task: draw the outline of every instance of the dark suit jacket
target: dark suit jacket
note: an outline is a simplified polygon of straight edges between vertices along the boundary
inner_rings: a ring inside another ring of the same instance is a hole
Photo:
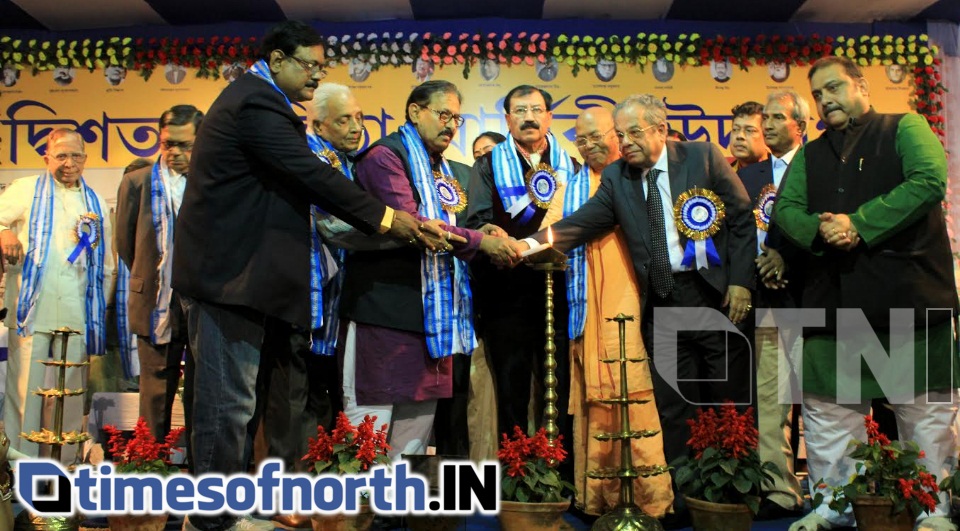
[[[246,307],[307,328],[310,320],[309,281],[310,234],[309,209],[313,203],[364,232],[375,233],[384,217],[385,206],[319,159],[307,148],[305,126],[279,93],[265,81],[247,73],[224,89],[204,118],[193,149],[187,187],[176,226],[173,286],[181,295],[215,303]]]
[[[680,194],[694,187],[706,188],[716,193],[725,204],[726,216],[720,230],[713,237],[722,265],[699,270],[699,274],[723,296],[730,284],[754,289],[755,281],[756,229],[752,216],[752,206],[743,186],[717,147],[706,142],[679,142],[667,141],[662,156],[668,156],[668,169],[672,198],[674,202]],[[564,252],[602,235],[620,225],[625,235],[645,306],[648,301],[649,269],[652,252],[642,178],[631,178],[627,162],[619,160],[604,169],[598,192],[573,214],[552,225],[556,248]],[[684,247],[688,240],[681,234],[679,243]],[[542,243],[545,238],[541,232],[534,237]]]
[[[799,249],[786,240],[776,224],[771,222],[767,235],[767,246],[778,251],[788,266],[787,272],[785,277],[790,283],[786,289],[774,290],[767,289],[758,282],[757,293],[757,307],[791,307],[795,306],[794,300],[798,299],[802,277],[797,261],[799,254]],[[763,187],[773,183],[773,162],[771,156],[767,160],[741,168],[737,173],[744,185],[754,207]]]
[[[118,191],[115,227],[116,247],[119,259],[123,261],[130,270],[128,309],[128,319],[131,332],[141,336],[151,336],[151,314],[155,307],[159,287],[158,270],[160,259],[152,217],[151,197],[152,187],[151,181],[152,165],[124,175]],[[171,311],[176,311],[175,307],[171,306]]]

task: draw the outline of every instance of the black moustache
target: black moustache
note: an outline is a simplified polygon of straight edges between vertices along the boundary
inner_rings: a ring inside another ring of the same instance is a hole
[[[526,122],[521,126],[521,130],[532,129],[539,129],[540,127],[538,123],[534,122]]]

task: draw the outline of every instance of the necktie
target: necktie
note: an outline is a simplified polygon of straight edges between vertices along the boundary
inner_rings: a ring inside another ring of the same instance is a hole
[[[656,184],[657,178],[661,171],[656,169],[650,169],[646,176],[648,187],[646,202],[648,219],[652,243],[653,243],[651,269],[649,277],[652,288],[659,297],[666,298],[672,291],[674,283],[667,244],[663,207],[660,192]]]

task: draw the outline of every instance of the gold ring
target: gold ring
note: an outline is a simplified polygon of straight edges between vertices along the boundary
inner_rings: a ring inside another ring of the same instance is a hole
[[[447,231],[446,234],[446,239],[448,239],[448,240],[452,238],[451,232],[449,231]]]

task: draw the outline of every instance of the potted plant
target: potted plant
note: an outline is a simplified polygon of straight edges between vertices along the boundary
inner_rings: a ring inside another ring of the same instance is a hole
[[[501,508],[499,517],[503,531],[546,531],[559,529],[563,514],[570,505],[570,500],[564,497],[564,488],[573,493],[575,486],[561,479],[557,466],[566,458],[567,452],[563,449],[561,436],[552,445],[542,427],[533,437],[528,437],[519,426],[515,426],[512,438],[503,433],[498,457],[501,467]]]
[[[879,431],[878,424],[869,416],[865,416],[867,442],[852,439],[850,457],[857,460],[855,467],[856,473],[846,485],[832,487],[833,497],[828,506],[833,510],[842,513],[851,505],[860,531],[882,530],[912,530],[920,513],[933,511],[938,501],[939,488],[935,477],[918,461],[925,456],[914,441],[891,441]],[[818,492],[813,499],[814,506],[822,504],[823,494]]]
[[[152,433],[144,418],[140,417],[135,427],[132,438],[128,439],[122,431],[111,425],[103,426],[108,436],[108,449],[111,455],[111,459],[117,473],[136,474],[155,474],[164,476],[180,472],[179,468],[171,463],[170,459],[176,444],[184,430],[183,427],[172,429],[162,442],[158,442]],[[162,531],[167,523],[167,515],[142,514],[144,515],[108,515],[109,526],[112,531]]]
[[[317,427],[317,437],[308,439],[308,452],[301,460],[314,463],[314,471],[318,474],[357,474],[377,465],[390,465],[388,453],[390,447],[387,441],[387,425],[385,424],[377,431],[374,426],[377,418],[367,415],[359,425],[353,427],[345,413],[340,412],[333,430],[328,433],[322,425]],[[368,503],[361,503],[358,514],[329,514],[312,516],[311,520],[314,531],[364,531],[370,528],[374,515]]]
[[[693,452],[693,457],[685,456],[673,464],[676,469],[675,480],[678,488],[685,496],[695,530],[749,530],[760,503],[762,495],[761,486],[765,483],[772,483],[779,471],[775,464],[761,461],[757,450],[758,432],[754,420],[753,407],[740,414],[732,403],[727,403],[718,408],[698,409],[697,418],[687,421],[691,428],[691,436],[687,444]]]

